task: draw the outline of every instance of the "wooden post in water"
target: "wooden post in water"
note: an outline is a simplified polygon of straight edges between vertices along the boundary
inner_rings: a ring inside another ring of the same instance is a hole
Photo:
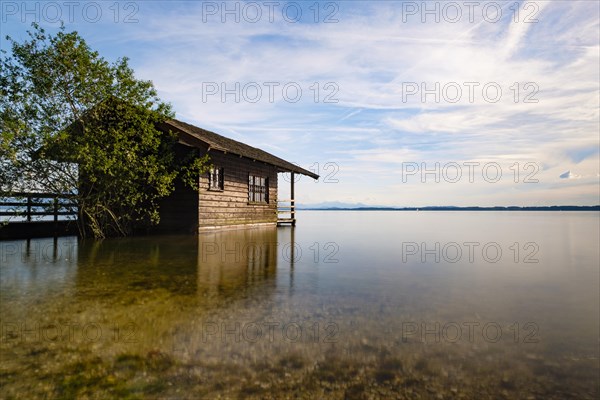
[[[295,226],[296,222],[295,217],[295,197],[294,190],[295,176],[294,172],[291,172],[291,202],[290,200],[291,206],[291,222],[292,226]]]
[[[291,255],[290,262],[290,279],[289,284],[290,294],[293,294],[294,288],[294,277],[295,255],[295,229],[291,229],[290,234],[290,251]]]

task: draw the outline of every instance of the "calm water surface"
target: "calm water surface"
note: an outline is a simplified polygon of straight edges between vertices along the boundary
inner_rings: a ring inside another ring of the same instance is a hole
[[[85,241],[69,238],[0,242],[0,398],[403,398],[451,398],[596,399],[599,395],[599,245],[600,213],[592,212],[335,212],[302,211],[296,229],[286,227],[224,231],[193,236],[169,236]]]

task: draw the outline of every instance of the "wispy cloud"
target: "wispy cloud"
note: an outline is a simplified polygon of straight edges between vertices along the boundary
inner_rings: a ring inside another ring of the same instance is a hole
[[[420,15],[403,18],[403,2],[366,1],[338,2],[337,23],[314,23],[308,8],[301,23],[288,23],[277,14],[273,23],[264,18],[256,23],[221,22],[220,15],[203,21],[203,2],[148,2],[140,5],[139,23],[134,26],[119,25],[109,32],[91,24],[76,27],[92,44],[116,54],[131,55],[136,72],[144,78],[153,80],[162,96],[173,103],[179,118],[264,148],[307,167],[332,162],[339,164],[338,184],[299,182],[300,201],[339,201],[407,205],[456,204],[598,204],[600,93],[598,74],[600,66],[600,17],[596,1],[520,1],[517,15],[514,1],[502,2],[502,18],[495,22],[486,21],[479,8],[470,22],[465,8],[461,20],[455,23],[429,20],[423,24]],[[511,165],[533,163],[539,167],[537,184],[522,185],[504,181],[494,185],[483,182],[461,185],[403,183],[399,173],[403,162],[458,162],[473,161],[501,163],[507,176]],[[206,96],[206,83],[225,84],[227,89],[235,88],[236,81],[241,86],[254,82],[264,89],[259,102],[249,102],[244,96],[236,103],[234,94]],[[280,89],[290,81],[302,87],[302,95],[298,102],[286,101]],[[264,82],[278,82],[273,101],[269,101]],[[497,101],[489,101],[498,86],[503,90]],[[454,101],[456,85],[463,91]],[[416,85],[418,92],[409,96],[407,92]],[[324,86],[333,82],[337,90]],[[334,102],[324,101],[328,94]]]

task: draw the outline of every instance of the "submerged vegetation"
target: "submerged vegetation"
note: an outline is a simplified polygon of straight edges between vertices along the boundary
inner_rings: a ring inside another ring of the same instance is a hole
[[[592,391],[586,392],[586,382],[594,380],[592,360],[582,363],[576,360],[563,359],[562,364],[529,355],[512,354],[510,363],[503,359],[503,355],[492,349],[482,349],[475,353],[462,353],[457,349],[444,348],[433,351],[411,346],[402,350],[384,345],[369,349],[350,343],[354,355],[345,355],[334,346],[321,355],[313,351],[303,355],[297,351],[275,352],[280,354],[252,354],[252,348],[235,357],[233,353],[223,354],[218,363],[200,357],[184,361],[174,355],[157,349],[139,353],[125,352],[107,358],[81,352],[79,360],[57,365],[51,369],[43,366],[40,361],[52,357],[69,357],[68,353],[60,355],[54,350],[42,349],[23,357],[31,360],[29,367],[18,372],[3,366],[0,372],[1,393],[4,399],[18,399],[21,393],[29,393],[30,397],[65,399],[94,398],[142,399],[149,398],[194,398],[311,399],[316,398],[349,399],[393,398],[402,399],[464,399],[496,398],[593,399],[597,394]],[[579,373],[568,377],[561,374],[561,368],[579,368]],[[29,386],[32,373],[39,384]],[[259,360],[252,361],[258,355]]]

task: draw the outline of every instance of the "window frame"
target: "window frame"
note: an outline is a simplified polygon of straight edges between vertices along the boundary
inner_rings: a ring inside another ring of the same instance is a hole
[[[220,192],[224,191],[224,168],[219,166],[212,166],[208,172],[208,189],[206,190]],[[214,178],[216,173],[216,179]],[[215,183],[216,180],[216,185]]]
[[[254,204],[269,205],[269,179],[270,178],[250,173],[248,176],[248,204]]]

